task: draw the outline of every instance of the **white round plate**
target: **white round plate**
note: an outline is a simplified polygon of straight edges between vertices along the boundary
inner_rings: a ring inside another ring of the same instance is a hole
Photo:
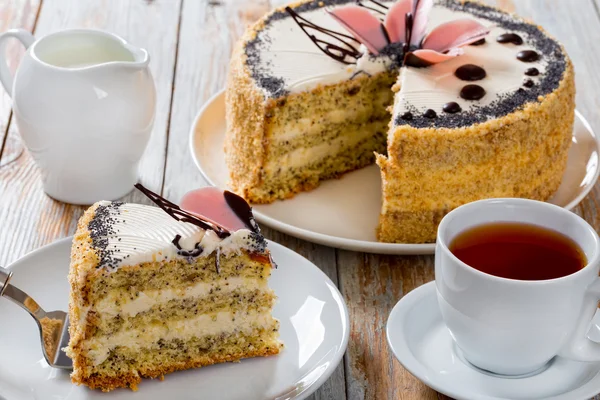
[[[6,299],[0,299],[0,400],[22,400],[37,399],[72,400],[95,399],[103,400],[204,399],[237,400],[241,399],[270,400],[304,399],[328,379],[340,361],[346,349],[349,336],[348,312],[343,298],[331,280],[313,264],[298,254],[276,243],[269,242],[269,247],[279,267],[273,271],[269,284],[280,298],[273,313],[281,322],[280,334],[285,346],[280,354],[273,357],[246,359],[238,363],[228,363],[170,374],[163,380],[143,380],[137,393],[123,388],[107,394],[72,385],[68,372],[51,368],[43,359],[38,331],[35,323],[28,314]],[[47,310],[67,309],[69,290],[67,279],[71,237],[44,247],[22,258],[9,268],[15,272],[11,283],[29,294]]]
[[[437,391],[458,400],[517,400],[534,399],[557,400],[588,400],[600,392],[600,363],[584,363],[556,357],[548,368],[541,373],[530,377],[516,379],[498,377],[484,373],[467,364],[457,350],[449,332],[444,324],[438,305],[435,282],[431,282],[414,290],[401,299],[393,309],[388,319],[386,329],[387,341],[395,357],[410,373]],[[600,338],[600,312],[597,312],[589,337],[597,342]]]
[[[289,199],[266,205],[253,205],[254,214],[257,220],[277,230],[308,241],[349,250],[386,254],[433,254],[435,244],[398,244],[377,242],[375,234],[381,203],[381,179],[378,166],[373,165],[346,174],[340,179],[328,180],[312,191],[301,193]],[[193,159],[208,183],[223,189],[227,189],[229,173],[224,157],[225,114],[224,93],[220,91],[206,103],[197,116],[190,132],[190,147]],[[567,168],[561,185],[554,197],[549,202],[571,210],[589,193],[597,179],[600,171],[598,159],[599,149],[598,141],[590,126],[581,115],[577,113],[573,136],[573,144],[570,150]]]

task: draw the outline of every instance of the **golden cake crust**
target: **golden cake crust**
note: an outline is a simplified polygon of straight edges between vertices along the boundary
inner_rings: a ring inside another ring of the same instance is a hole
[[[244,53],[244,44],[253,39],[264,23],[260,22],[246,32],[234,49],[231,60],[226,92],[227,126],[228,131],[225,144],[225,154],[230,173],[232,190],[246,199],[250,199],[249,188],[255,186],[259,181],[265,151],[268,144],[264,142],[265,134],[266,116],[269,110],[274,106],[273,101],[266,102],[263,93],[255,85],[246,64],[247,57]]]
[[[79,350],[79,344],[85,337],[85,328],[86,324],[82,320],[85,316],[82,308],[84,304],[89,304],[88,298],[92,279],[92,275],[100,273],[96,268],[99,261],[98,257],[92,246],[92,240],[89,233],[88,226],[95,214],[96,209],[99,204],[95,204],[86,210],[83,216],[79,219],[77,229],[73,239],[71,254],[71,259],[70,270],[68,278],[70,284],[69,319],[71,322],[69,326],[70,342],[67,354],[73,359],[74,367],[78,368]],[[73,321],[80,321],[80,323],[73,323]]]
[[[92,389],[99,389],[106,392],[121,388],[129,388],[136,391],[143,378],[148,378],[153,379],[158,378],[163,379],[165,375],[173,372],[202,367],[225,362],[234,362],[246,357],[264,357],[279,354],[280,348],[271,348],[229,355],[226,356],[216,355],[197,360],[168,364],[162,364],[161,368],[143,370],[138,374],[122,374],[114,377],[102,376],[97,376],[85,377],[79,374],[72,375],[72,382],[79,385],[83,384]]]
[[[553,195],[560,185],[565,168],[572,137],[575,103],[575,87],[573,66],[567,56],[567,67],[558,88],[554,92],[539,98],[537,103],[527,103],[524,108],[503,117],[467,127],[455,129],[439,128],[418,129],[405,125],[392,129],[388,138],[388,157],[377,155],[377,163],[381,169],[383,189],[383,203],[377,234],[379,240],[385,242],[410,243],[435,242],[438,224],[446,213],[463,204],[485,198],[520,197],[546,201]]]

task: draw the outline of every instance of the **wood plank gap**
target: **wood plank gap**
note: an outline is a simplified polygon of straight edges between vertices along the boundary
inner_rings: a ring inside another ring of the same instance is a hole
[[[5,130],[2,142],[0,146],[0,161],[2,158],[3,152],[4,152],[9,135],[9,131],[12,121],[13,113],[12,109],[11,109]],[[40,0],[40,3],[35,16],[31,32],[33,34],[35,33],[38,21],[44,2],[44,0]]]
[[[13,113],[11,109],[9,116],[6,127],[4,131],[4,134],[1,146],[0,147],[0,160],[2,159],[2,155],[4,151],[8,138],[9,134],[9,130],[12,120]]]
[[[344,398],[347,399],[349,398],[349,386],[350,384],[348,366],[348,351],[346,350],[342,359],[341,363],[343,367],[344,375]],[[339,258],[339,252],[340,250],[336,248],[334,252],[335,268],[336,269],[337,285],[338,289],[343,296],[342,280],[340,271]]]
[[[173,68],[171,95],[169,103],[169,111],[166,126],[166,140],[164,152],[164,160],[162,181],[160,187],[160,194],[163,195],[166,178],[167,159],[169,147],[169,141],[173,108],[176,83],[177,70],[179,55],[179,49],[181,41],[181,29],[183,9],[185,0],[180,0],[179,5],[179,12],[177,25],[176,40]]]
[[[596,0],[590,0],[594,9],[595,9],[596,13],[600,20],[600,9],[598,3],[597,4]]]

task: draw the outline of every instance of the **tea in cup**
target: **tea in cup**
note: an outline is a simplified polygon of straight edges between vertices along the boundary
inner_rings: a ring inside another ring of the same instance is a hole
[[[466,204],[449,213],[440,223],[436,244],[435,271],[438,302],[444,320],[459,350],[467,361],[478,368],[500,375],[519,376],[533,374],[544,369],[556,355],[582,361],[600,361],[600,344],[586,338],[600,298],[600,239],[592,227],[579,216],[560,207],[539,201],[520,199],[489,199]]]

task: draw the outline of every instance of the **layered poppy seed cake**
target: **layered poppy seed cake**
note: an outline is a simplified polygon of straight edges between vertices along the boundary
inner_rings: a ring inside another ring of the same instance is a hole
[[[123,387],[136,389],[142,378],[161,377],[170,372],[252,357],[278,354],[282,345],[278,338],[279,322],[270,314],[276,297],[267,282],[273,266],[266,242],[253,219],[250,208],[240,196],[213,188],[201,189],[187,194],[178,206],[139,186],[160,207],[114,202],[100,202],[89,208],[81,218],[73,241],[69,279],[71,290],[69,310],[71,340],[66,351],[73,361],[72,382],[107,391]]]
[[[562,46],[540,28],[516,16],[476,2],[452,0],[417,0],[383,1],[322,0],[301,2],[273,11],[248,30],[233,54],[226,94],[227,131],[225,149],[232,190],[254,203],[269,203],[315,187],[322,181],[376,162],[381,169],[383,201],[377,235],[380,242],[421,243],[434,241],[438,223],[446,213],[467,202],[490,197],[521,197],[547,201],[557,189],[565,169],[574,118],[574,75],[572,65]]]

